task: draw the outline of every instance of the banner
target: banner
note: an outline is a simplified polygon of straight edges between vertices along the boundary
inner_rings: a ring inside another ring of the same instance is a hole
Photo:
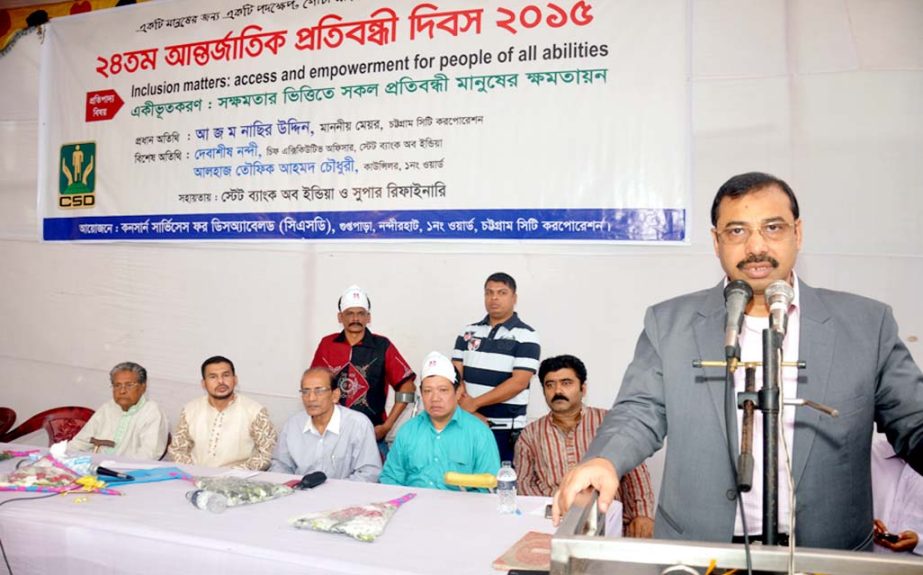
[[[235,4],[219,0],[150,2],[55,20],[48,25],[41,65],[39,211],[45,240],[385,239],[558,240],[684,242],[687,229],[689,137],[685,2],[605,1],[505,2],[407,2],[306,0]]]

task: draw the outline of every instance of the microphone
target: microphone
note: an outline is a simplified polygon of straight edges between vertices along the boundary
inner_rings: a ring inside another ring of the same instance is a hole
[[[794,298],[794,290],[785,280],[777,280],[769,285],[766,289],[764,293],[765,300],[770,312],[770,328],[776,331],[784,337],[787,327],[787,315],[788,309]]]
[[[300,482],[295,485],[295,489],[311,489],[326,482],[327,476],[321,470],[304,475]]]
[[[132,481],[135,479],[131,475],[107,468],[100,465],[95,465],[90,467],[90,471],[92,475],[114,477],[126,481]]]
[[[725,287],[724,292],[727,313],[725,339],[725,354],[728,359],[738,357],[738,340],[743,321],[745,310],[753,296],[753,291],[749,284],[742,280],[736,280],[731,282]]]

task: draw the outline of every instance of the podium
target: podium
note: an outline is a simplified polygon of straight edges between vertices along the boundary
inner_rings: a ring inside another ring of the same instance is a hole
[[[744,545],[731,544],[641,539],[609,538],[604,536],[604,521],[599,515],[596,505],[598,491],[582,493],[568,511],[551,540],[551,575],[617,574],[622,575],[659,575],[672,566],[683,565],[693,570],[674,570],[669,573],[705,573],[713,560],[718,564],[712,573],[722,573],[729,569],[738,569],[738,574],[746,572],[747,563]],[[923,560],[896,553],[889,555],[872,553],[806,548],[797,547],[794,553],[795,572],[835,575],[920,575],[923,571]],[[749,548],[753,573],[788,573],[790,557],[788,547],[753,545]]]

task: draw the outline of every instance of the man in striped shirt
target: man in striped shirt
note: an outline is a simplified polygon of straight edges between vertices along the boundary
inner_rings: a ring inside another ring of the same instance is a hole
[[[563,355],[545,359],[541,364],[539,374],[546,402],[550,409],[550,413],[528,425],[523,431],[515,447],[515,462],[519,493],[526,495],[551,496],[568,470],[579,463],[608,410],[583,405],[586,389],[586,368],[581,360],[571,355]],[[653,537],[654,502],[650,476],[646,467],[643,463],[620,479],[619,498],[623,505],[623,533],[630,537]]]
[[[526,423],[526,410],[529,400],[529,384],[538,367],[540,355],[540,343],[536,331],[520,320],[515,311],[517,301],[516,282],[509,274],[500,272],[489,275],[484,286],[484,299],[487,315],[479,322],[466,326],[456,340],[452,359],[463,380],[458,406],[486,421],[494,434],[502,461],[512,461],[515,440]]]

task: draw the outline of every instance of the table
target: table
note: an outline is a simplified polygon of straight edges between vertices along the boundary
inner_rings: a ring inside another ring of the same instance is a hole
[[[174,480],[166,482],[120,486],[125,496],[88,495],[86,502],[76,503],[76,494],[0,505],[0,535],[15,575],[38,573],[143,573],[246,574],[257,573],[379,574],[383,575],[501,573],[491,569],[491,563],[528,531],[554,532],[551,523],[542,513],[549,498],[533,497],[517,498],[524,515],[501,515],[496,511],[497,495],[465,493],[331,480],[314,489],[264,503],[232,508],[218,515],[197,509],[187,502],[184,494],[193,487],[186,481]],[[287,521],[305,513],[393,499],[410,491],[418,493],[393,516],[384,534],[372,543],[356,541],[344,535],[294,529]],[[265,472],[260,478],[281,483],[296,476]],[[214,475],[222,470],[180,466],[193,474]],[[36,494],[0,491],[0,501]],[[12,470],[15,460],[0,462],[0,474]],[[0,445],[0,449],[26,449],[25,445]]]

